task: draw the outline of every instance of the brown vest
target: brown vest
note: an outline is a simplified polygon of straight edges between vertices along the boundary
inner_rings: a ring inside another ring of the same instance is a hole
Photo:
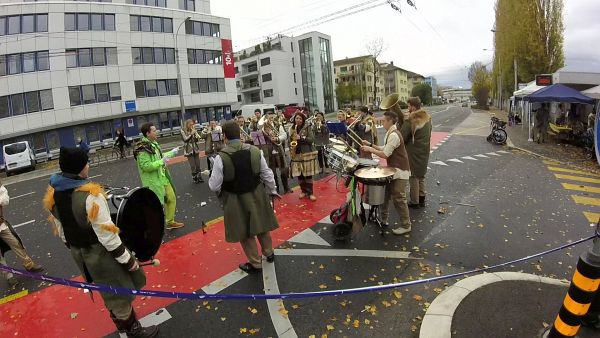
[[[401,170],[406,170],[406,171],[410,170],[409,162],[407,153],[405,148],[403,139],[401,134],[398,130],[394,130],[393,133],[396,133],[400,139],[400,144],[392,153],[387,159],[387,165],[391,167],[397,168]],[[384,143],[388,143],[387,137]],[[390,134],[388,137],[392,135]]]

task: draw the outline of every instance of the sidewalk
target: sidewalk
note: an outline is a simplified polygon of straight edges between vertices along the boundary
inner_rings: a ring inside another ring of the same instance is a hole
[[[556,136],[548,135],[548,139],[546,143],[539,144],[535,142],[528,141],[529,137],[529,132],[527,123],[511,126],[507,126],[506,129],[509,139],[508,145],[513,148],[526,151],[542,157],[556,161],[562,162],[568,165],[581,168],[592,172],[600,173],[600,168],[595,160],[589,160],[585,158],[584,152],[583,148],[564,143],[558,143]],[[508,121],[508,116],[507,112],[491,108],[490,113],[495,113],[501,120]]]
[[[425,315],[420,330],[420,338],[481,337],[537,337],[545,327],[552,324],[557,315],[568,289],[569,282],[528,274],[513,272],[498,272],[478,275],[464,279],[444,291],[432,302]],[[579,331],[577,337],[582,338],[599,337],[600,330],[583,327]]]

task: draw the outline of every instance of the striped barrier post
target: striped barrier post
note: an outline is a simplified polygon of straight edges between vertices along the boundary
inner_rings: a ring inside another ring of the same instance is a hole
[[[589,315],[597,316],[600,315],[600,221],[596,229],[596,236],[593,241],[593,247],[585,253],[580,256],[578,263],[569,288],[558,314],[552,326],[543,334],[543,338],[551,338],[574,337],[578,332],[584,319]]]

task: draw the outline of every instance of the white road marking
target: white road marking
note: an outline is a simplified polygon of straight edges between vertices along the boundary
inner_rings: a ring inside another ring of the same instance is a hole
[[[28,193],[12,197],[9,198],[12,200],[13,200],[23,197],[34,194],[37,192],[30,192]]]
[[[88,177],[88,179],[92,179],[104,176],[101,174],[98,175],[96,175]]]
[[[490,158],[487,156],[482,154],[478,154],[473,156],[483,158]]]
[[[500,151],[496,151],[499,153],[508,154],[510,154],[510,152],[502,150],[498,150]]]
[[[340,249],[275,249],[276,255],[283,256],[312,256],[335,257],[362,257],[385,258],[410,259],[419,259],[421,258],[410,257],[410,252],[396,251],[366,250]]]
[[[288,240],[290,242],[307,244],[323,246],[332,246],[328,242],[318,235],[317,235],[312,229],[308,228],[294,236]],[[329,219],[329,216],[326,217]]]
[[[330,219],[329,215],[327,216],[326,216],[317,223],[332,224],[333,224]]]
[[[434,128],[437,128],[443,125],[441,124],[437,124],[439,125],[434,125]]]
[[[14,224],[13,228],[17,228],[22,226],[30,224],[35,222],[35,220],[31,220],[29,221],[15,225]]]
[[[461,157],[461,158],[471,160],[476,161],[478,160],[470,156],[463,156],[465,157]]]
[[[494,152],[490,152],[486,153],[486,154],[494,156],[502,156],[498,154],[497,154]]]
[[[431,162],[431,164],[434,164],[443,166],[447,166],[447,164],[441,161],[434,161],[436,162]]]
[[[432,147],[433,150],[436,150],[440,147],[437,146]]]
[[[237,269],[227,274],[212,282],[201,288],[201,290],[207,294],[216,294],[220,292],[230,286],[234,284],[248,275],[247,273],[239,269]]]
[[[142,327],[146,327],[154,325],[158,326],[162,323],[172,318],[171,314],[164,308],[160,309],[147,315],[139,320]],[[127,335],[124,333],[119,333],[120,338],[127,338]]]
[[[458,159],[451,159],[447,160],[447,161],[459,163],[464,163],[464,162]]]
[[[266,301],[272,322],[278,337],[289,338],[296,338],[298,337],[287,315],[284,315],[285,311],[285,307],[282,299],[270,299]],[[275,268],[275,264],[266,262],[266,260],[263,260],[262,269],[265,294],[279,294],[280,292],[278,286]]]

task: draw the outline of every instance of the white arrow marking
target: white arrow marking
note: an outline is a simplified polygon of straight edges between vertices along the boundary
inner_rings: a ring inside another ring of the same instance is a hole
[[[431,162],[431,164],[435,164],[443,166],[447,166],[447,164],[441,161],[434,161],[436,162]]]
[[[470,156],[466,156],[461,158],[465,159],[472,160],[474,161],[476,161],[478,160]]]
[[[499,153],[508,154],[510,154],[510,152],[502,150],[498,150],[500,151],[496,151]]]
[[[288,240],[289,242],[309,244],[313,245],[326,246],[331,246],[330,244],[308,227],[307,229],[299,233]],[[330,220],[328,215],[326,218],[329,222],[331,224]]]
[[[494,152],[490,152],[485,154],[496,156],[502,156],[498,154],[497,154]]]
[[[447,160],[447,161],[459,163],[464,163],[464,162],[458,159],[451,159]]]
[[[482,154],[478,154],[474,156],[477,156],[475,157],[486,158],[490,158],[487,156]]]

